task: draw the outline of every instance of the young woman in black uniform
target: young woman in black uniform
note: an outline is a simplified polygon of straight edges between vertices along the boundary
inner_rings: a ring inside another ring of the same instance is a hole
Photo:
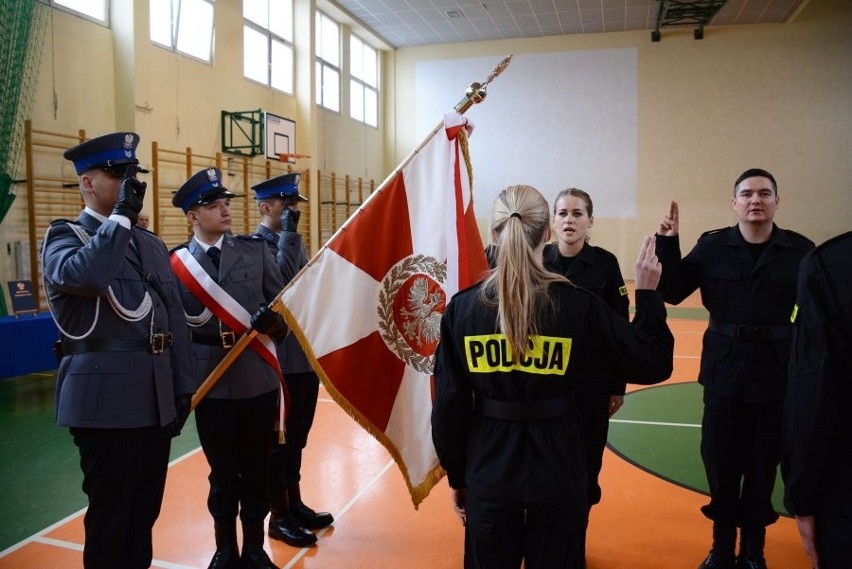
[[[611,309],[625,320],[629,320],[629,302],[627,291],[617,259],[612,253],[589,243],[589,233],[594,221],[592,200],[588,193],[575,187],[560,191],[554,202],[552,226],[556,242],[545,245],[543,256],[544,265],[548,270],[563,275],[573,283],[601,297]],[[608,433],[609,419],[624,403],[625,381],[623,376],[600,377],[578,377],[575,383],[574,400],[583,424],[588,470],[588,495],[590,507],[600,502],[601,492],[598,480]]]
[[[654,237],[645,237],[636,266],[636,316],[632,324],[615,314],[600,298],[546,269],[542,263],[542,253],[551,230],[548,203],[532,186],[512,186],[500,193],[492,209],[491,226],[498,257],[497,267],[485,281],[458,293],[448,305],[441,324],[441,339],[436,355],[435,371],[436,391],[432,419],[432,434],[440,462],[447,473],[456,512],[466,526],[465,567],[518,568],[524,562],[526,569],[583,568],[583,539],[588,510],[586,455],[580,420],[572,399],[576,377],[629,377],[637,383],[658,383],[671,375],[674,341],[665,321],[665,308],[656,287],[662,270],[654,253]]]

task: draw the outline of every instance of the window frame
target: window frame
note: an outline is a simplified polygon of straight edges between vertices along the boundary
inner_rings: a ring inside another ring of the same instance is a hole
[[[295,95],[295,46],[293,41],[281,36],[272,30],[250,19],[243,12],[243,26],[244,36],[243,41],[244,57],[243,78],[271,88],[277,91],[291,96]],[[247,27],[266,37],[267,60],[266,65],[266,82],[261,81],[246,74],[245,62],[246,52],[246,40],[245,31]],[[273,72],[273,49],[275,42],[289,50],[290,56],[290,91],[278,87],[272,84]],[[289,8],[291,15],[290,24],[291,22],[290,36],[294,35],[293,14],[293,1],[289,0]],[[279,0],[266,0],[268,17],[270,10],[270,3]]]
[[[181,26],[181,3],[185,0],[163,0],[170,4],[173,13],[169,13],[170,40],[170,44],[165,44],[151,36],[153,28],[150,24],[152,17],[151,10],[155,4],[155,0],[150,0],[149,3],[149,41],[155,46],[208,65],[213,65],[215,44],[216,22],[216,0],[192,0],[198,2],[209,5],[212,11],[209,40],[209,51],[207,59],[180,49],[178,47],[180,40]]]
[[[379,52],[372,46],[356,34],[350,34],[350,41],[349,63],[350,73],[350,118],[365,125],[378,129],[379,115],[379,91],[378,87],[380,75]],[[353,54],[356,41],[361,52],[360,58],[363,66],[365,52],[369,49],[375,59],[375,86],[362,76],[357,75],[353,70]],[[375,100],[375,106],[373,110],[375,117],[375,124],[367,121],[367,92],[373,93]],[[360,98],[360,118],[354,115],[353,94],[357,91],[361,93]]]
[[[61,3],[61,0],[48,0],[49,6],[81,18],[106,27],[110,27],[110,20],[111,14],[109,2],[108,0],[100,0],[104,10],[104,19],[102,20],[92,15]]]
[[[315,34],[316,48],[315,60],[316,72],[316,91],[315,102],[321,109],[340,114],[342,105],[341,88],[341,79],[342,75],[340,62],[342,58],[341,24],[320,10],[316,10]],[[334,24],[336,29],[337,65],[324,57],[323,40],[323,20]],[[326,74],[335,73],[337,78],[337,108],[329,106],[325,86],[327,85]]]

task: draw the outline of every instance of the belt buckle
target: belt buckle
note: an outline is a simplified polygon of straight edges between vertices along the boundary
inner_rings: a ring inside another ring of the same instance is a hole
[[[234,331],[230,330],[226,331],[220,332],[220,336],[223,348],[228,349],[232,348],[235,344],[235,335]]]
[[[161,354],[171,345],[172,335],[169,331],[165,333],[157,333],[151,335],[149,343],[149,352],[152,354]]]
[[[737,329],[737,338],[746,341],[759,341],[764,339],[764,330],[760,327],[739,325]]]

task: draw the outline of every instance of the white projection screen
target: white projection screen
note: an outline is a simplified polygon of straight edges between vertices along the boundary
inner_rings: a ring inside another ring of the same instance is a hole
[[[550,202],[561,189],[577,187],[588,191],[593,198],[596,217],[631,218],[636,217],[637,195],[637,57],[635,48],[516,55],[503,73],[491,82],[485,102],[472,106],[465,114],[476,125],[470,143],[474,175],[474,192],[477,216],[486,218],[497,193],[508,185],[523,183],[538,188]],[[425,61],[416,63],[416,129],[418,141],[423,139],[462,98],[468,85],[474,81],[483,82],[503,57],[480,57],[464,59]]]

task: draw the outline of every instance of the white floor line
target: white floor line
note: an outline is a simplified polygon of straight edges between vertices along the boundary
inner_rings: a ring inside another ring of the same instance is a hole
[[[32,541],[64,549],[82,552],[84,548],[83,546],[77,543],[45,537],[38,537],[32,540]],[[198,569],[192,566],[189,566],[156,559],[152,559],[152,567],[164,569]]]
[[[58,527],[83,514],[88,510],[86,506],[51,525],[30,537],[19,542],[0,552],[0,559],[8,555],[26,545],[33,542],[37,542],[80,551],[84,550],[82,545],[74,543],[43,537]],[[201,451],[200,446],[169,462],[169,467],[176,465],[191,456]],[[164,561],[157,561],[157,567],[163,567],[167,569],[182,569],[184,566],[172,564]]]
[[[635,424],[657,426],[683,427],[692,428],[699,428],[702,426],[699,424],[677,423],[633,420],[613,419],[609,419],[611,423],[616,423]]]
[[[49,538],[42,537],[56,528],[67,523],[71,520],[85,513],[88,508],[84,508],[69,515],[28,538],[23,540],[1,552],[0,553],[0,559],[20,548],[30,543],[37,541],[44,543],[48,543]],[[78,544],[73,544],[82,551],[83,546]]]
[[[335,523],[342,519],[348,511],[384,476],[394,463],[390,459],[383,468],[363,487],[357,493],[340,511],[334,514]],[[304,547],[287,564],[281,567],[281,569],[290,569],[307,553],[312,549],[309,547]],[[327,532],[329,528],[325,528],[316,533],[319,539]]]

